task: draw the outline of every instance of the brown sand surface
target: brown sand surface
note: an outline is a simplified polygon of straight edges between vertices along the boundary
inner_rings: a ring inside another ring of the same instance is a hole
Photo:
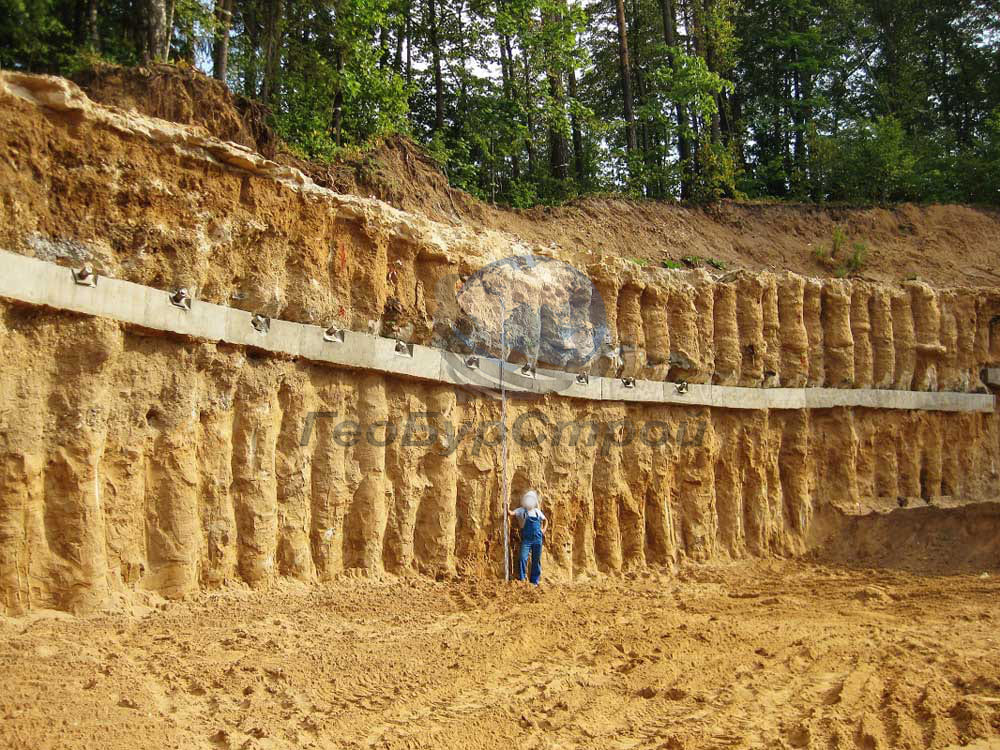
[[[157,600],[88,618],[45,612],[0,621],[0,748],[287,748],[897,748],[1000,747],[1000,577],[994,574],[938,577],[767,560],[684,568],[677,574],[526,587],[498,582],[342,578],[325,586],[201,594],[177,603]]]

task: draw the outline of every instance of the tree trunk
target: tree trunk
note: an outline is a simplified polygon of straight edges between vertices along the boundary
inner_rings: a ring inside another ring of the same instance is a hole
[[[805,123],[804,119],[802,87],[800,73],[795,69],[792,76],[792,97],[791,101],[793,128],[793,150],[795,167],[799,170],[803,170],[805,161]]]
[[[100,43],[98,27],[98,4],[97,0],[89,0],[87,10],[86,32],[87,44],[92,51],[98,51],[100,47]]]
[[[464,118],[469,110],[468,95],[468,77],[466,67],[466,62],[469,56],[465,41],[466,35],[464,24],[464,1],[460,1],[457,5],[455,16],[457,21],[458,55],[457,77],[458,81],[458,87],[457,108],[454,116],[455,120],[454,124],[456,129],[461,133],[464,129]]]
[[[696,52],[704,60],[709,71],[716,72],[716,67],[714,57],[714,47],[707,21],[711,14],[711,0],[704,0],[704,4],[699,0],[695,0],[694,7],[694,40]],[[711,143],[720,143],[721,137],[721,131],[718,111],[720,103],[719,95],[715,93],[716,112],[712,114],[710,125]]]
[[[341,78],[344,64],[342,52],[338,47],[334,53],[334,60],[337,73],[337,87],[334,98],[333,109],[333,119],[332,123],[335,137],[335,143],[339,148],[342,144],[343,93],[341,82]]]
[[[146,4],[147,12],[147,35],[144,58],[145,62],[150,63],[165,62],[166,58],[167,22],[167,0],[147,0]]]
[[[638,125],[639,135],[639,142],[641,147],[643,162],[647,169],[651,166],[651,161],[652,157],[651,150],[649,131],[646,121],[642,120]],[[636,93],[641,107],[644,106],[646,99],[645,82],[642,74],[641,65],[637,60],[636,65]],[[653,188],[648,182],[646,185],[646,197],[653,195]]]
[[[550,163],[551,176],[558,180],[566,180],[568,176],[568,146],[562,130],[554,123],[549,129]],[[560,118],[564,109],[564,100],[561,80],[557,73],[548,73],[550,94],[560,110]]]
[[[213,45],[213,77],[225,83],[227,76],[229,49],[229,39],[232,22],[233,6],[233,0],[216,0],[215,9],[215,17],[217,25],[215,39]]]
[[[564,181],[568,178],[568,146],[565,134],[565,97],[561,72],[555,64],[557,57],[551,50],[547,50],[546,76],[550,95],[554,106],[553,111],[549,113],[548,133],[550,174],[555,180]],[[543,34],[547,27],[557,27],[561,22],[561,15],[557,12],[543,10],[541,18]]]
[[[627,34],[627,27],[623,0],[616,0],[616,15],[619,43],[619,60],[620,66],[621,88],[623,99],[623,112],[626,123],[627,149],[629,153],[635,152],[637,148],[636,130],[634,117],[630,67]]]
[[[412,15],[409,1],[406,6],[406,18],[405,22],[406,32],[405,74],[405,78],[407,86],[411,85],[412,77]]]
[[[681,195],[682,199],[690,198],[691,190],[690,169],[691,147],[687,132],[689,125],[686,108],[679,103],[675,103],[678,132],[677,137],[678,155],[681,166]],[[668,60],[673,67],[676,63],[676,19],[673,0],[660,0],[663,27],[664,41],[668,49]]]
[[[582,133],[576,113],[572,108],[570,114],[574,159],[574,167],[575,175],[578,185],[582,188],[586,179],[583,149],[583,142]],[[569,84],[569,93],[571,101],[575,103],[577,99],[577,82],[574,68],[570,68],[568,76]]]
[[[265,43],[265,65],[260,97],[262,101],[271,104],[275,93],[281,56],[283,30],[284,0],[270,0],[268,7],[268,13]]]
[[[530,64],[527,50],[522,49],[522,56],[524,71],[523,81],[524,91],[523,89],[527,134],[525,142],[527,156],[529,177],[535,174],[535,155],[533,138],[534,136],[533,125],[531,93],[531,75]]]
[[[395,53],[394,58],[394,69],[401,75],[403,75],[403,55],[404,41],[408,41],[409,29],[410,5],[410,1],[407,0],[403,9],[403,19],[397,32]]]
[[[435,132],[441,132],[444,127],[444,95],[440,48],[438,34],[436,8],[436,0],[428,0],[429,22],[429,33],[432,52],[432,58],[435,92]]]
[[[166,19],[164,46],[163,47],[163,62],[169,62],[170,58],[170,54],[172,47],[174,23],[176,4],[176,0],[169,0]]]
[[[379,69],[383,71],[389,63],[389,25],[382,25],[378,38],[378,45],[381,52],[379,59]]]
[[[512,111],[516,103],[516,97],[514,79],[515,73],[512,49],[509,36],[505,34],[500,34],[500,51],[503,79],[504,96],[507,103],[511,105]],[[519,149],[515,149],[511,155],[511,170],[512,180],[520,180],[520,166]]]

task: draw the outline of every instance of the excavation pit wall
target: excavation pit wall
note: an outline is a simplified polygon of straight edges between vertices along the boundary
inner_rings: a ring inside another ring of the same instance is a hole
[[[509,234],[444,225],[369,198],[339,194],[316,185],[298,170],[271,162],[242,146],[212,138],[203,130],[95,104],[66,79],[0,72],[0,248],[76,267],[88,262],[101,274],[161,289],[187,288],[194,298],[283,320],[381,335],[455,351],[455,291],[462,281],[497,259],[531,253],[563,260],[589,276],[602,297],[612,341],[605,356],[593,364],[593,373],[727,386],[866,388],[974,392],[982,390],[981,368],[1000,361],[1000,294],[998,287],[937,289],[920,280],[894,286],[857,280],[815,280],[792,274],[680,272],[647,267],[589,250],[530,246]],[[532,288],[523,302],[537,308],[545,300],[545,289]]]
[[[255,348],[156,332],[104,318],[5,301],[1,308],[5,355],[0,373],[4,427],[0,446],[0,591],[8,614],[47,607],[85,613],[146,590],[169,598],[232,584],[267,585],[280,579],[323,580],[340,575],[502,576],[500,408],[496,399],[453,385],[293,358]],[[900,504],[912,506],[993,499],[999,492],[1000,421],[983,395],[902,394],[922,398],[945,396],[944,411],[851,407],[808,409],[740,409],[641,401],[592,400],[555,393],[508,401],[509,475],[514,495],[531,486],[540,489],[552,526],[547,543],[546,576],[565,579],[719,559],[801,554],[830,533],[828,523],[813,524],[818,511],[857,514]]]
[[[547,544],[546,577],[564,579],[747,555],[801,555],[819,539],[818,508],[853,514],[899,505],[988,500],[997,496],[1000,429],[996,413],[965,400],[986,390],[980,373],[1000,363],[1000,289],[935,289],[924,282],[889,285],[778,274],[670,272],[591,253],[528,247],[509,235],[447,227],[376,201],[324,191],[297,172],[198,130],[95,105],[64,80],[1,72],[0,247],[63,266],[63,285],[72,269],[90,262],[102,277],[96,288],[77,287],[75,313],[48,299],[52,285],[23,283],[0,304],[5,357],[0,368],[0,599],[7,614],[49,608],[85,613],[145,590],[169,597],[232,584],[266,585],[282,579],[323,580],[342,574],[502,575],[500,472],[497,401],[449,382],[416,379],[397,358],[392,373],[312,359],[328,326],[350,337],[379,333],[415,346],[452,348],[448,292],[492,260],[528,252],[566,260],[593,279],[605,302],[613,346],[590,371],[601,398],[552,394],[510,401],[508,423],[523,425],[507,462],[513,493],[535,486],[553,523]],[[292,323],[308,324],[315,335],[288,351],[270,349],[249,326],[253,312],[272,318],[271,339]],[[149,286],[131,318],[113,320],[104,291],[112,277]],[[224,305],[236,322],[213,339],[188,336],[184,329],[206,303]],[[184,286],[196,300],[191,313],[171,312],[167,291]],[[584,424],[577,443],[546,433],[545,422]],[[675,395],[678,381],[689,382],[691,406]],[[589,422],[601,427],[600,438],[588,441]]]

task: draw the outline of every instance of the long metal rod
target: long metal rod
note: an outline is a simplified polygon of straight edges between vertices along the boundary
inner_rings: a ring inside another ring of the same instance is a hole
[[[501,299],[500,334],[501,355],[500,364],[501,417],[500,421],[502,445],[502,499],[503,521],[504,551],[504,563],[505,581],[509,581],[511,565],[510,552],[509,503],[508,478],[507,474],[508,452],[508,446],[506,422],[506,390],[504,376],[504,367],[507,355],[505,327],[506,307],[506,298],[502,294]]]

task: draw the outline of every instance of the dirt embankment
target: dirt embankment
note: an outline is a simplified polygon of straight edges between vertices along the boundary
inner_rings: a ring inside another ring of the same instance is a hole
[[[1000,571],[1000,499],[973,505],[956,505],[948,500],[915,505],[901,495],[893,505],[898,506],[862,514],[846,514],[828,505],[821,509],[814,524],[811,559],[853,567],[893,568],[929,574],[977,573],[983,571]]]
[[[39,608],[89,613],[146,592],[172,598],[235,585],[266,587],[284,581],[321,582],[342,575],[502,576],[500,454],[494,428],[500,409],[496,401],[462,399],[453,387],[288,361],[224,345],[145,335],[105,320],[3,304],[0,311],[5,353],[0,372],[0,612],[18,614]],[[508,420],[518,430],[509,450],[508,470],[514,495],[533,485],[542,492],[552,525],[547,542],[547,576],[558,581],[675,568],[680,562],[800,554],[810,547],[815,514],[835,506],[853,514],[905,498],[915,507],[948,500],[979,500],[996,496],[1000,423],[996,415],[838,409],[816,411],[737,411],[665,405],[592,402],[550,397],[509,405]],[[610,436],[593,425],[632,432]]]
[[[101,65],[78,73],[72,78],[94,100],[106,105],[139,112],[179,124],[202,126],[215,137],[240,144],[273,159],[281,143],[267,123],[268,111],[264,105],[233,94],[218,81],[190,68],[174,65],[158,64],[146,67],[126,68],[113,65]]]
[[[1000,726],[996,532],[1000,439],[999,415],[863,409],[745,410],[547,398],[509,406],[511,423],[535,408],[552,423],[656,426],[642,441],[556,440],[533,420],[509,455],[512,489],[538,487],[553,525],[545,544],[545,584],[537,590],[501,585],[499,456],[496,401],[466,398],[453,387],[281,359],[254,349],[152,334],[106,320],[3,302],[0,310],[0,745],[13,747],[414,748],[693,750],[700,748],[995,748]],[[706,209],[594,199],[553,211],[503,212],[456,194],[401,140],[383,147],[397,154],[324,178],[466,226],[448,228],[370,201],[331,195],[294,174],[186,128],[95,108],[59,81],[0,77],[0,243],[23,252],[161,287],[188,284],[199,297],[292,319],[378,330],[390,299],[397,301],[417,339],[432,332],[435,284],[512,250],[509,230],[576,261],[605,289],[614,332],[637,353],[626,372],[649,378],[685,374],[722,384],[978,390],[980,365],[998,359],[997,292],[808,279],[792,274],[659,273],[616,258],[700,254],[756,268],[809,269],[809,242],[830,237],[835,224],[881,248],[872,272],[897,281],[912,263],[936,258],[929,281],[996,286],[996,216],[959,207],[844,212],[784,206],[722,206]],[[94,95],[215,127],[256,148],[256,136],[212,83],[163,71],[159,101],[129,82],[91,83]],[[857,567],[866,564],[971,575],[927,578]],[[808,552],[851,569],[779,560]],[[205,119],[205,91],[223,104]],[[416,443],[399,439],[414,416]]]
[[[283,579],[321,581],[344,573],[500,574],[499,449],[484,430],[497,419],[496,402],[461,399],[453,387],[297,362],[207,342],[155,336],[104,320],[3,304],[0,316],[7,354],[0,366],[0,409],[5,427],[0,444],[0,594],[9,613],[47,607],[91,612],[118,595],[151,590],[173,598],[239,581],[262,587]],[[424,342],[435,332],[437,285],[515,250],[510,235],[442,226],[375,201],[331,193],[254,155],[186,128],[98,107],[64,81],[3,74],[0,123],[10,124],[0,145],[0,243],[63,264],[93,261],[100,271],[162,288],[183,284],[204,298],[290,319],[378,332],[393,301],[407,335]],[[553,523],[550,571],[562,578],[669,568],[682,561],[802,553],[815,510],[830,504],[857,510],[898,498],[983,500],[997,494],[997,414],[881,411],[869,409],[744,411],[549,398],[510,408],[511,423],[535,405],[551,424],[632,425],[631,439],[617,447],[595,439],[541,430],[540,443],[512,448],[508,470],[515,493],[533,484],[543,492]],[[684,378],[723,385],[866,387],[924,390],[978,390],[981,365],[1000,356],[1000,339],[989,325],[999,303],[993,291],[936,290],[925,284],[887,285],[746,273],[729,278],[642,268],[611,256],[592,256],[581,262],[606,299],[609,326],[631,353],[623,372],[645,379]],[[429,412],[440,435],[465,430],[466,439],[439,447],[384,439],[345,441],[328,419],[303,446],[304,423],[316,411],[355,421],[365,431],[392,418],[401,436],[411,416]]]
[[[704,207],[610,197],[590,197],[559,207],[515,211],[489,205],[451,187],[435,163],[412,142],[402,137],[390,138],[365,156],[331,164],[311,163],[288,154],[265,124],[266,113],[260,106],[231,95],[219,83],[196,72],[164,65],[146,69],[103,68],[76,78],[92,99],[181,123],[202,125],[215,136],[240,143],[302,170],[320,184],[342,192],[374,196],[404,210],[418,212],[443,223],[510,232],[528,243],[560,246],[570,253],[589,251],[658,264],[666,260],[681,262],[686,258],[704,268],[709,259],[731,268],[795,272],[810,276],[831,276],[843,269],[857,242],[866,247],[857,276],[880,281],[900,281],[915,277],[937,286],[993,286],[1000,283],[1000,210],[957,205],[903,205],[885,208],[823,207],[805,204],[724,202]],[[830,253],[837,230],[844,235],[834,259],[819,258]]]

